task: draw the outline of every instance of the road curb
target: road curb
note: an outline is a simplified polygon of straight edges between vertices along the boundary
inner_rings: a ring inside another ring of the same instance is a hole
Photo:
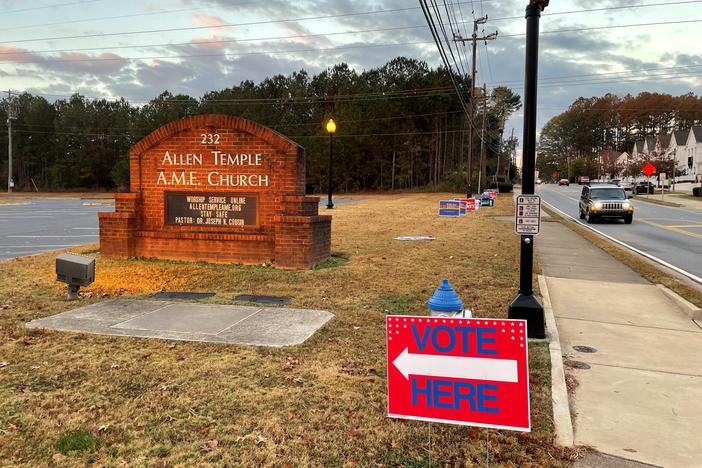
[[[548,290],[546,279],[543,275],[538,275],[538,282],[542,298],[548,335],[550,357],[551,363],[551,379],[552,383],[551,394],[552,398],[555,441],[558,445],[569,447],[574,445],[574,434],[564,370],[561,347],[557,328]]]
[[[702,320],[702,310],[676,293],[670,289],[661,284],[654,285],[658,288],[670,299],[689,317],[693,320],[696,321]]]

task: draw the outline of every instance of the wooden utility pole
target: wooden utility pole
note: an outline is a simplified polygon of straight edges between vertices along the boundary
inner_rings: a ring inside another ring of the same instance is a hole
[[[14,104],[13,99],[13,94],[11,90],[8,90],[7,107],[8,144],[8,166],[7,189],[8,193],[12,192],[14,182],[12,176],[13,172],[12,161],[13,154],[12,153],[13,148],[12,141],[12,120],[17,119],[17,109]]]
[[[464,38],[459,34],[454,34],[454,42],[460,42],[464,44],[469,41],[472,43],[472,55],[471,82],[468,123],[468,143],[467,166],[467,197],[471,197],[473,192],[472,177],[473,155],[473,132],[476,128],[474,122],[475,106],[474,102],[475,96],[476,60],[476,48],[478,41],[485,41],[497,39],[497,32],[479,38],[477,34],[478,29],[478,25],[487,23],[488,17],[487,15],[474,20],[473,33],[471,38]]]
[[[480,157],[480,165],[479,188],[479,193],[483,193],[487,185],[486,168],[486,153],[485,142],[486,136],[485,134],[487,118],[487,92],[486,85],[484,82],[483,87],[483,106],[482,121],[481,134]]]

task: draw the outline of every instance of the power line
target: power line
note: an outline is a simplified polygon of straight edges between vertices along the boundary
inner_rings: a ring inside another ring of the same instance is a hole
[[[57,49],[40,50],[36,51],[21,49],[14,51],[0,52],[0,56],[11,56],[16,55],[61,52],[75,52],[97,50],[133,49],[155,47],[222,44],[226,43],[249,42],[284,39],[290,39],[376,32],[383,32],[423,28],[427,25],[417,25],[415,26],[406,26],[361,30],[312,34],[303,34],[291,36],[281,36],[239,39],[215,40],[181,43],[166,43],[139,45]],[[249,53],[241,53],[174,55],[151,57],[99,57],[75,59],[55,59],[49,58],[41,60],[22,60],[22,63],[42,63],[46,61],[57,61],[66,62],[132,60],[139,60],[169,58],[187,58],[205,56],[251,55],[273,53],[288,53],[324,50],[333,50],[333,48],[272,51]],[[605,29],[678,24],[702,22],[701,19],[650,23],[639,23],[624,25],[616,25],[555,30],[549,31],[541,31],[541,34],[547,34]],[[382,45],[420,45],[433,43],[431,41],[417,41],[413,42],[390,43]],[[514,34],[503,34],[499,37],[516,37],[525,36],[524,32]],[[356,46],[354,48],[367,47],[374,47],[374,45]],[[12,41],[0,42],[0,44],[8,43]],[[460,22],[465,25],[465,21]]]
[[[367,137],[388,136],[402,136],[425,135],[432,135],[444,133],[464,133],[468,131],[464,129],[452,129],[448,130],[421,132],[405,132],[383,133],[351,134],[336,133],[334,138],[340,137],[349,138]],[[128,133],[115,134],[95,133],[60,132],[47,132],[27,130],[16,130],[17,133],[47,134],[52,135],[74,136],[93,137],[121,137],[130,136],[135,137],[139,136],[138,134]],[[285,135],[289,138],[323,138],[328,139],[328,135]]]
[[[432,97],[442,95],[451,90],[456,90],[452,85],[442,87],[420,88],[410,90],[389,91],[384,93],[359,93],[339,95],[333,97],[311,96],[293,97],[285,99],[277,98],[241,98],[219,99],[203,98],[201,102],[214,103],[228,103],[241,105],[252,104],[298,104],[308,102],[320,104],[333,99],[343,102],[352,102],[372,100]],[[686,66],[646,68],[637,72],[676,70],[666,73],[635,76],[611,76],[609,75],[635,74],[638,70],[633,70],[575,75],[565,75],[540,78],[540,87],[547,87],[566,86],[593,83],[614,83],[650,79],[700,77],[700,73],[685,71],[691,68],[698,68],[702,65],[690,65]],[[118,100],[123,99],[133,102],[150,102],[155,98],[147,99],[128,97],[100,96],[81,96],[88,99],[97,100]],[[520,80],[487,83],[493,88],[499,86],[513,86],[521,84]],[[34,95],[55,98],[70,98],[74,95],[42,93],[34,93]],[[169,99],[164,103],[179,103],[187,101],[175,99]],[[587,81],[585,77],[593,77]],[[559,82],[553,80],[564,80]]]
[[[337,119],[336,121],[338,125],[353,123],[376,121],[385,121],[394,120],[413,119],[422,117],[441,116],[457,114],[463,111],[449,111],[447,112],[441,112],[418,114],[374,118],[358,119]],[[285,128],[311,126],[319,126],[321,122],[313,121],[315,122],[310,122],[295,124],[275,124],[269,125],[278,128]],[[104,131],[116,130],[151,131],[152,129],[147,128],[129,127],[106,127]],[[27,129],[36,128],[55,128],[55,124],[19,124],[19,126]]]
[[[91,3],[100,2],[105,0],[82,0],[80,1],[76,1],[65,3],[59,4],[55,4],[33,7],[19,9],[13,10],[9,10],[3,11],[3,14],[10,14],[22,12],[33,11],[43,9],[54,8]]]
[[[552,34],[568,32],[577,32],[595,30],[602,30],[633,27],[642,27],[679,24],[685,24],[702,22],[702,19],[694,19],[692,20],[682,20],[662,22],[641,23],[637,23],[622,25],[613,25],[607,26],[589,27],[566,29],[541,31],[540,34]],[[518,34],[506,34],[500,36],[502,37],[514,37],[525,36],[527,33],[520,33]]]
[[[100,21],[115,19],[122,19],[158,15],[177,13],[207,9],[207,7],[202,6],[198,7],[185,8],[169,10],[162,10],[130,14],[98,17],[56,22],[36,24],[11,27],[2,29],[8,31],[20,29],[27,29],[51,26],[57,26],[89,22],[92,23]],[[228,6],[238,6],[250,4],[257,4],[260,2],[246,2]]]
[[[199,30],[208,29],[247,26],[256,26],[266,24],[286,23],[324,19],[340,18],[383,13],[396,13],[416,10],[420,7],[408,7],[406,8],[400,8],[348,13],[329,15],[323,15],[285,19],[246,22],[242,23],[227,23],[215,25],[157,29],[103,33],[99,33],[83,35],[63,36],[4,41],[0,41],[0,44],[32,42],[56,40],[107,37],[126,35],[158,33]]]
[[[463,98],[459,87],[454,77],[451,66],[449,62],[442,44],[436,30],[436,26],[429,10],[426,0],[420,0],[420,4],[431,33],[438,50],[443,62],[446,67],[449,76],[455,89],[458,99],[467,115],[469,114],[467,106]]]
[[[191,42],[169,43],[146,44],[119,46],[109,46],[78,48],[35,50],[17,49],[20,51],[4,52],[0,52],[0,56],[5,55],[32,54],[63,52],[78,52],[104,50],[129,49],[135,49],[156,47],[181,46],[194,46],[222,44],[289,39],[320,37],[339,35],[394,31],[408,29],[408,27],[389,27],[386,28],[329,32],[331,33],[306,34],[279,36],[264,37],[237,39],[223,39],[200,41],[196,43]],[[411,27],[414,28],[421,28],[426,27],[423,25]],[[423,43],[431,43],[429,40]]]
[[[144,60],[165,59],[219,57],[219,58],[286,53],[301,53],[326,51],[324,52],[335,51],[399,46],[431,44],[427,41],[415,41],[413,42],[407,42],[376,44],[372,44],[348,46],[299,49],[276,50],[249,52],[205,53],[147,56],[137,57],[105,56],[90,58],[52,58],[32,60],[22,60],[21,63],[48,63],[103,62],[135,61]]]
[[[141,34],[157,33],[220,28],[269,24],[337,18],[358,16],[382,13],[393,13],[416,10],[421,7],[401,8],[327,15],[286,19],[260,21],[241,23],[228,23],[219,25],[199,26],[148,30],[126,31],[107,33],[98,33],[86,35],[63,36],[0,41],[0,44],[34,42],[54,40],[86,38]],[[701,3],[702,0],[686,0],[675,2],[666,2],[650,4],[607,7],[594,9],[574,10],[547,14],[551,15],[561,15],[621,9]],[[522,15],[510,17],[492,18],[491,21],[522,19]],[[104,19],[119,18],[137,16],[142,14],[113,16]],[[646,23],[642,25],[677,24],[677,22],[666,22],[664,23]],[[70,23],[72,22],[57,22],[45,24],[53,26]],[[604,29],[616,27],[627,27],[636,25],[599,27],[595,29]],[[462,5],[470,2],[453,2],[448,5]],[[259,2],[247,2],[236,5],[241,5]],[[406,29],[416,28],[424,26],[411,26]],[[85,2],[74,2],[70,4],[87,3]],[[150,15],[155,13],[149,12],[142,15]],[[93,1],[103,1],[101,0],[89,0]],[[47,8],[49,6],[36,8]]]
[[[615,6],[598,8],[574,10],[559,12],[542,13],[542,17],[555,16],[562,15],[587,13],[604,11],[626,9],[634,9],[648,7],[669,6],[685,4],[702,3],[702,0],[683,0],[685,1],[667,2],[635,5]],[[493,21],[502,21],[507,20],[524,19],[523,15],[517,16],[494,18],[490,19]]]

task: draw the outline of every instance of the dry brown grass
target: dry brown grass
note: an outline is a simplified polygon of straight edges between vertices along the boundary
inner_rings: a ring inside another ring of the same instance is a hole
[[[501,196],[495,209],[484,209],[469,218],[449,219],[435,216],[438,194],[409,194],[392,196],[364,196],[364,201],[339,206],[333,212],[333,251],[349,259],[334,267],[305,271],[282,271],[266,266],[209,265],[147,260],[119,261],[99,258],[93,247],[82,251],[98,257],[97,279],[85,303],[116,295],[143,295],[162,290],[216,291],[215,301],[227,302],[237,293],[261,293],[293,296],[293,307],[327,308],[338,317],[301,346],[273,349],[26,331],[24,322],[74,307],[63,300],[65,289],[53,281],[53,254],[0,262],[0,303],[10,307],[0,311],[0,361],[8,364],[0,369],[0,465],[129,465],[162,466],[204,464],[247,466],[430,466],[429,460],[438,465],[482,465],[487,457],[486,430],[434,424],[429,455],[429,424],[386,418],[384,318],[387,313],[426,313],[425,303],[442,277],[448,277],[468,307],[480,316],[506,316],[507,306],[518,285],[518,242],[510,223],[496,220],[491,216],[513,214],[512,195]],[[530,344],[533,433],[489,431],[489,457],[494,466],[565,466],[569,454],[553,447],[548,350],[545,344]],[[397,235],[435,235],[434,242],[402,242],[391,240]],[[66,447],[83,447],[70,453]]]

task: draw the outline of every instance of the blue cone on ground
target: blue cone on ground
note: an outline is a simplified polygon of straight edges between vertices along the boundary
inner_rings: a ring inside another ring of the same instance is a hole
[[[439,286],[435,291],[432,297],[428,300],[427,305],[431,311],[442,312],[460,312],[464,310],[464,305],[450,284],[448,280],[444,278],[441,282]]]

